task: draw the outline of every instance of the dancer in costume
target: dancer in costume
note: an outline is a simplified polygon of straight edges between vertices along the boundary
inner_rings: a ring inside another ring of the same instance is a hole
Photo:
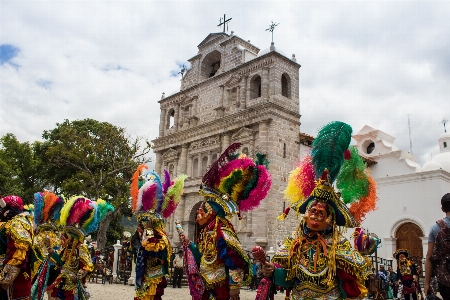
[[[183,243],[188,244],[199,266],[200,274],[204,281],[206,289],[202,296],[201,300],[214,299],[230,299],[235,300],[239,299],[240,287],[249,284],[252,278],[252,263],[242,247],[229,218],[241,211],[249,211],[257,207],[267,195],[271,185],[271,179],[267,170],[268,162],[262,154],[257,154],[256,163],[244,154],[233,154],[242,144],[236,143],[229,146],[203,177],[199,193],[205,198],[198,209],[196,221],[200,225],[201,230],[196,244],[189,241],[187,237],[182,234],[181,238]]]
[[[59,225],[60,213],[65,201],[62,197],[48,191],[40,192],[34,194],[34,222],[36,226],[36,233],[34,237],[34,244],[33,248],[34,252],[32,263],[32,282],[31,299],[36,300],[43,300],[47,286],[51,284],[56,278],[60,272],[58,265],[49,255],[48,249],[59,250],[61,243],[60,237],[61,233]],[[49,300],[53,300],[49,292],[48,296]]]
[[[405,300],[409,300],[412,295],[412,299],[417,300],[417,296],[418,278],[416,269],[414,263],[407,258],[411,255],[410,254],[409,250],[405,249],[399,249],[393,253],[393,257],[397,258],[397,276],[398,280],[402,283],[403,287],[402,292]]]
[[[2,225],[0,234],[2,246],[1,249],[5,257],[0,275],[0,286],[6,293],[2,292],[4,297],[9,300],[20,299],[30,299],[31,281],[31,268],[29,262],[31,254],[31,249],[33,242],[33,230],[32,217],[27,213],[23,212],[24,205],[22,199],[17,196],[7,196],[0,199],[0,221]]]
[[[164,220],[170,217],[178,205],[183,193],[184,182],[187,177],[186,175],[179,175],[173,182],[168,172],[164,169],[165,177],[163,183],[157,173],[153,172],[146,172],[147,166],[142,164],[133,175],[131,188],[132,204],[132,211],[136,216],[139,224],[131,242],[137,253],[136,264],[136,287],[135,300],[159,300],[164,293],[164,289],[167,285],[166,276],[172,253],[172,247],[165,231],[165,225]]]
[[[114,207],[105,201],[100,199],[95,202],[81,196],[73,196],[64,205],[61,211],[60,220],[60,225],[63,226],[61,238],[61,251],[55,251],[51,248],[47,248],[51,258],[59,266],[61,270],[55,281],[46,290],[51,292],[52,297],[63,300],[72,300],[77,299],[84,300],[88,294],[84,287],[87,277],[93,270],[93,266],[90,254],[87,247],[84,243],[84,239],[86,235],[97,230],[98,225],[108,211],[113,211]]]
[[[352,129],[349,125],[337,121],[324,126],[313,143],[311,152],[290,175],[289,182],[285,192],[285,197],[291,201],[291,205],[279,219],[284,219],[291,208],[302,215],[298,229],[288,237],[275,255],[271,263],[266,263],[263,267],[264,276],[272,276],[275,283],[288,289],[287,298],[296,299],[326,299],[363,298],[367,293],[364,283],[369,265],[367,261],[356,251],[342,234],[338,227],[355,227],[360,223],[367,212],[374,208],[376,197],[374,184],[366,170],[366,166],[355,147],[349,147]],[[332,187],[335,180],[339,193]],[[352,203],[349,210],[345,203]]]

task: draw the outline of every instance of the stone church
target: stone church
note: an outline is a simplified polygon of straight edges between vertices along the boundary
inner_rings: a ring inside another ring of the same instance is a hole
[[[185,193],[175,213],[166,224],[168,234],[174,245],[180,245],[174,226],[174,220],[181,221],[184,229],[190,239],[194,240],[197,229],[195,218],[197,209],[202,199],[198,192],[202,177],[206,170],[231,143],[238,142],[243,144],[241,151],[251,156],[258,151],[266,154],[270,162],[269,169],[273,182],[268,196],[256,210],[242,215],[242,221],[235,218],[233,222],[238,235],[245,249],[249,250],[256,244],[268,249],[272,247],[298,224],[298,220],[279,222],[275,218],[284,211],[285,204],[282,192],[286,186],[288,174],[299,157],[301,142],[299,104],[299,66],[293,54],[291,59],[277,51],[273,43],[268,49],[262,51],[251,43],[235,35],[221,32],[209,34],[198,46],[198,54],[188,60],[191,66],[183,76],[179,92],[162,98],[159,102],[161,111],[160,116],[159,137],[153,141],[153,149],[156,155],[155,171],[161,174],[165,168],[174,176],[183,173],[189,176],[185,183]]]

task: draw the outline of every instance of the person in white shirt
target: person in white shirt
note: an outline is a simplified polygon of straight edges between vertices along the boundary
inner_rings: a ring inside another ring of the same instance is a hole
[[[174,266],[173,273],[172,284],[174,289],[176,286],[181,289],[181,282],[183,275],[184,264],[183,257],[183,251],[179,250],[173,261],[173,268]]]

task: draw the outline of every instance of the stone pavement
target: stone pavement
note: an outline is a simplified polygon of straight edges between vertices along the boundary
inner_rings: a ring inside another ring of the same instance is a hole
[[[90,300],[132,300],[134,295],[134,288],[135,287],[121,284],[102,284],[88,283],[88,290],[91,295]],[[162,298],[165,300],[190,300],[189,290],[187,287],[177,288],[173,289],[170,285],[165,290],[165,294]],[[241,295],[240,300],[254,300],[257,292],[248,290],[242,289],[240,295]],[[275,295],[275,300],[283,300],[284,296],[280,294]]]

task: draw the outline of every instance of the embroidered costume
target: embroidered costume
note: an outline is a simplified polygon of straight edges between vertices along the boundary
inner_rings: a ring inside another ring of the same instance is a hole
[[[417,281],[417,273],[414,263],[407,258],[411,255],[410,254],[409,250],[405,249],[399,249],[393,253],[393,257],[397,258],[397,278],[402,281],[403,288],[402,292],[405,300],[409,300],[411,295],[414,300],[417,300],[417,290],[418,286]]]
[[[53,193],[48,191],[40,192],[34,194],[34,222],[37,227],[34,238],[32,268],[32,283],[31,298],[37,300],[43,300],[47,286],[51,284],[59,274],[60,270],[56,262],[51,260],[48,254],[48,249],[59,250],[60,246],[60,238],[61,232],[59,226],[60,213],[65,201],[62,196],[58,196]]]
[[[312,146],[311,152],[290,175],[289,182],[285,192],[285,197],[291,201],[291,205],[279,219],[283,220],[291,208],[302,215],[299,227],[285,241],[271,261],[279,268],[275,268],[273,275],[275,283],[288,289],[287,299],[328,299],[363,298],[368,293],[364,285],[370,264],[350,243],[342,234],[338,227],[355,227],[360,223],[367,212],[374,208],[376,197],[374,184],[366,170],[366,166],[355,147],[349,147],[352,129],[349,125],[341,122],[332,122],[321,129]],[[332,187],[335,180],[338,192]],[[351,204],[348,209],[346,203]]]
[[[270,176],[267,170],[268,162],[262,154],[257,154],[256,163],[244,154],[233,154],[242,144],[236,143],[229,146],[203,177],[199,192],[204,198],[197,212],[197,223],[202,227],[196,243],[190,242],[189,247],[199,265],[199,271],[205,285],[205,290],[201,299],[206,300],[210,298],[220,300],[230,298],[230,290],[238,294],[241,286],[249,284],[252,278],[252,265],[247,254],[245,253],[232,225],[229,218],[241,211],[249,211],[257,207],[266,196],[271,186]]]
[[[0,286],[6,292],[6,296],[8,300],[30,299],[31,281],[31,270],[29,262],[33,240],[33,230],[32,217],[27,213],[22,212],[24,207],[21,197],[16,196],[6,196],[0,200],[0,220],[2,223],[2,242],[2,249],[4,252],[4,258],[0,275]]]
[[[178,205],[183,193],[184,181],[187,177],[186,175],[180,175],[172,182],[168,172],[164,169],[165,177],[164,184],[159,176],[154,172],[142,172],[148,167],[142,164],[133,175],[131,188],[132,204],[132,209],[137,218],[139,225],[132,239],[132,244],[137,253],[136,264],[136,287],[135,300],[159,300],[164,293],[164,289],[167,285],[166,276],[172,253],[172,248],[164,228],[164,219],[170,217]]]
[[[55,280],[46,290],[51,292],[51,296],[63,300],[86,299],[88,294],[84,287],[87,277],[93,270],[93,266],[90,253],[87,247],[84,243],[84,239],[86,235],[96,230],[99,223],[108,212],[114,210],[113,206],[105,201],[100,199],[95,202],[81,196],[75,196],[70,198],[61,210],[60,223],[63,228],[63,233],[61,236],[61,250],[58,252],[54,252],[49,249],[51,253],[51,258],[60,268],[60,273]]]

